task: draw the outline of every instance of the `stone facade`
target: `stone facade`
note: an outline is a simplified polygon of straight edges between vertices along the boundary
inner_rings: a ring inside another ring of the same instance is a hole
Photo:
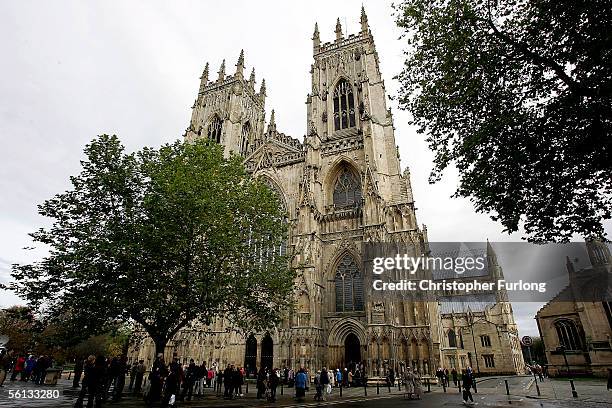
[[[401,171],[391,112],[387,107],[385,85],[379,69],[379,59],[366,15],[362,9],[360,33],[344,37],[338,20],[334,42],[321,43],[316,24],[313,39],[312,88],[306,99],[306,133],[302,142],[279,131],[276,126],[274,110],[265,125],[265,80],[256,91],[254,70],[246,79],[244,53],[240,54],[234,74],[226,75],[224,61],[215,80],[209,81],[208,63],[203,73],[186,138],[209,137],[223,144],[226,154],[234,152],[245,156],[245,164],[254,177],[261,177],[277,192],[286,210],[290,227],[288,248],[294,254],[293,265],[299,271],[295,286],[296,310],[289,320],[265,333],[241,333],[220,320],[209,327],[180,332],[168,346],[169,353],[176,352],[178,356],[222,365],[233,363],[251,370],[262,365],[320,368],[324,365],[335,368],[363,362],[370,377],[380,375],[387,366],[400,370],[408,364],[429,375],[441,363],[441,337],[448,318],[442,319],[437,301],[373,301],[364,282],[362,243],[367,242],[400,242],[408,252],[420,255],[427,244],[427,229],[417,224],[409,170]],[[153,349],[149,341],[131,357],[151,359]],[[501,355],[505,344],[496,344]]]
[[[600,376],[608,376],[607,369],[612,367],[612,302],[607,301],[612,296],[609,292],[604,296],[596,296],[592,299],[586,299],[584,293],[602,285],[602,275],[609,286],[610,277],[612,273],[612,259],[609,248],[601,242],[593,241],[586,246],[591,268],[576,270],[572,261],[567,258],[567,268],[570,284],[555,297],[537,312],[536,319],[545,350],[549,374],[553,376],[564,375],[569,371],[574,374],[592,374]],[[598,298],[605,301],[594,301]],[[564,347],[564,351],[559,347]]]

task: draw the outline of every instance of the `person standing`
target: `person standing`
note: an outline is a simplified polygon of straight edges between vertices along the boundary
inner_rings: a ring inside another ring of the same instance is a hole
[[[266,371],[265,371],[264,367],[261,367],[257,375],[257,380],[256,384],[257,388],[257,394],[256,399],[260,399],[264,396],[265,392],[265,383],[267,379]]]
[[[270,396],[270,402],[276,402],[276,391],[280,381],[280,379],[277,372],[277,369],[274,369],[270,374],[269,378]]]
[[[18,375],[22,375],[23,372],[25,368],[25,356],[21,354],[19,354],[15,363],[11,377],[10,381],[14,381],[16,380]]]
[[[7,376],[10,369],[11,363],[11,358],[10,353],[12,352],[8,352],[4,349],[3,349],[1,350],[0,351],[0,387],[3,387],[3,384]]]
[[[148,406],[152,406],[156,402],[161,400],[162,388],[162,382],[167,373],[167,370],[164,361],[163,357],[163,353],[159,353],[156,359],[153,364],[149,377],[150,390],[147,396],[147,402]]]
[[[301,368],[296,375],[295,379],[296,399],[300,402],[304,401],[305,396],[305,392],[307,380],[307,377],[305,372],[303,368]]]
[[[125,377],[127,370],[127,356],[122,355],[118,361],[117,370],[117,374],[115,378],[115,386],[113,394],[113,401],[118,402],[122,397],[123,391],[125,384]]]
[[[232,367],[229,363],[223,373],[224,387],[224,398],[227,399],[231,399],[232,385]]]
[[[128,391],[131,392],[133,392],[133,390],[135,382],[138,364],[133,364],[130,368],[130,382],[128,387]]]
[[[198,376],[199,370],[195,363],[191,358],[185,374],[185,380],[183,389],[181,397],[181,401],[183,401],[186,395],[188,401],[192,400],[194,386]]]
[[[134,394],[138,394],[141,390],[145,371],[146,371],[146,368],[144,364],[144,360],[139,360],[138,364],[136,366],[135,379],[134,386],[133,390]]]
[[[453,367],[451,371],[451,374],[453,382],[454,382],[454,386],[455,386],[459,385],[457,384],[458,378],[458,374],[456,368]]]
[[[78,388],[83,373],[84,365],[84,359],[78,356],[75,362],[74,373],[74,377],[72,387],[74,388]]]
[[[325,399],[325,394],[328,394],[328,387],[330,383],[329,378],[328,372],[325,366],[323,368],[320,373],[320,384],[323,392],[321,396],[324,401]]]

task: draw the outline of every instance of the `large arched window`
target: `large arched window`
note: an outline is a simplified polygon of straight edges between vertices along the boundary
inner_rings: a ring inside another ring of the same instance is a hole
[[[456,336],[455,332],[451,329],[448,333],[448,339],[449,347],[457,347]]]
[[[350,254],[345,254],[338,264],[335,276],[336,311],[341,312],[364,311],[363,288],[363,280],[355,259]]]
[[[249,122],[245,122],[242,127],[241,142],[241,146],[240,151],[242,155],[246,156],[248,153],[249,147],[249,143],[251,131],[251,127]]]
[[[221,141],[222,125],[223,125],[221,120],[216,114],[209,125],[208,130],[208,135],[207,135],[210,140],[214,140],[215,142],[220,143]]]
[[[341,207],[351,206],[360,204],[362,195],[361,190],[361,184],[357,175],[346,166],[344,166],[339,173],[334,185],[333,200],[334,206]]]
[[[555,326],[557,333],[560,345],[564,346],[566,350],[582,350],[584,344],[582,338],[576,325],[573,321],[566,319],[562,319],[555,322]]]
[[[334,91],[333,101],[334,107],[334,129],[336,130],[347,129],[355,126],[355,105],[352,86],[345,79],[341,79],[338,83]]]

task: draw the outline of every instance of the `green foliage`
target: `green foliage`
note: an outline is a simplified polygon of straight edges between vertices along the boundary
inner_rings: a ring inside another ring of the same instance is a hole
[[[52,226],[33,233],[32,238],[50,247],[50,255],[36,264],[15,266],[12,273],[17,283],[12,287],[34,306],[42,306],[49,316],[69,316],[89,334],[103,333],[120,322],[136,322],[151,336],[160,351],[179,329],[196,321],[207,324],[217,317],[224,317],[247,330],[267,327],[279,321],[284,310],[291,304],[294,272],[288,267],[289,260],[277,252],[281,242],[286,239],[286,228],[277,197],[267,186],[251,178],[236,155],[224,159],[221,146],[203,140],[192,143],[175,142],[157,149],[147,148],[133,154],[127,154],[117,137],[102,135],[86,146],[81,174],[71,178],[73,188],[44,202],[39,208],[41,214],[54,220]]]
[[[396,8],[398,26],[404,30],[407,44],[405,67],[398,77],[401,83],[400,105],[411,112],[420,132],[425,134],[435,157],[430,183],[439,180],[444,169],[453,163],[460,171],[460,183],[455,195],[470,198],[478,212],[489,213],[503,225],[505,231],[512,232],[523,226],[528,239],[536,242],[569,240],[574,233],[587,237],[604,237],[602,221],[612,217],[612,138],[610,132],[612,121],[612,41],[609,33],[612,22],[612,5],[609,1],[445,0],[405,0]]]

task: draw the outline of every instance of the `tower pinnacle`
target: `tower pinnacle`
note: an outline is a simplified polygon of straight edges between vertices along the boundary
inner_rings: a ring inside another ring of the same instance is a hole
[[[243,78],[244,70],[244,50],[241,50],[236,66],[236,76],[240,78]]]
[[[255,80],[255,68],[253,67],[250,76],[249,81],[249,85],[253,90],[256,81]]]
[[[259,92],[260,96],[266,96],[266,86],[265,79],[262,79],[262,84],[261,82],[260,90]]]
[[[338,42],[343,38],[342,32],[342,28],[339,17],[338,19],[337,17],[336,29],[335,27],[336,39],[337,43]]]
[[[361,29],[362,33],[366,34],[367,33],[369,28],[368,25],[368,19],[365,10],[364,6],[362,4],[361,13],[361,17],[360,21],[361,23]]]
[[[200,78],[201,80],[199,92],[202,92],[204,88],[207,84],[208,83],[209,71],[209,65],[208,61],[205,65],[203,72]]]
[[[274,109],[272,109],[270,119],[268,126],[268,131],[272,130],[273,131],[277,130],[276,129],[275,117],[275,113]]]
[[[223,59],[222,63],[218,72],[218,80],[223,81],[225,78],[225,59]]]
[[[315,22],[315,26],[312,41],[313,39],[313,52],[316,53],[319,51],[320,47],[320,37],[319,32],[318,23]]]

